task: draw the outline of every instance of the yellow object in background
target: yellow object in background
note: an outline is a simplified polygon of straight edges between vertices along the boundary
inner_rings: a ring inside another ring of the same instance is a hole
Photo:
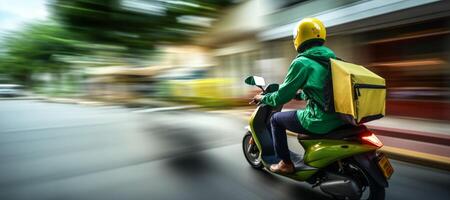
[[[170,96],[177,98],[181,101],[192,101],[196,103],[205,104],[233,104],[233,102],[227,102],[232,100],[230,97],[232,81],[233,80],[225,78],[207,78],[203,79],[177,80],[171,80],[170,83]]]

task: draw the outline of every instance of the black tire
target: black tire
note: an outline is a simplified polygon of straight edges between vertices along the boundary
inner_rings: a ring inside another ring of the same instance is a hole
[[[259,156],[260,152],[256,144],[250,144],[249,141],[252,136],[250,132],[247,132],[244,136],[242,142],[242,146],[244,155],[247,161],[250,165],[252,167],[256,169],[261,169],[263,168],[263,164]]]
[[[385,188],[376,183],[376,181],[371,177],[369,173],[356,162],[352,160],[346,160],[348,161],[344,161],[345,175],[352,178],[353,180],[357,181],[359,185],[361,185],[364,190],[363,192],[366,192],[368,188],[370,192],[367,194],[363,193],[359,199],[362,200],[384,200],[385,198]]]

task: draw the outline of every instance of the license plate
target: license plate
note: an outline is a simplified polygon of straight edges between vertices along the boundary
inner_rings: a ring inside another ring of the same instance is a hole
[[[388,159],[384,154],[380,154],[378,158],[379,158],[378,164],[381,170],[386,178],[389,179],[393,173],[393,168]]]

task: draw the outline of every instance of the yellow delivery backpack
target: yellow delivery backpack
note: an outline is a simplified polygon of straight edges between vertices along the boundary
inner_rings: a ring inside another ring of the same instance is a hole
[[[350,118],[352,123],[358,124],[381,118],[385,115],[386,89],[385,80],[381,77],[362,66],[334,59],[330,59],[330,65],[334,111],[338,113],[343,114],[346,118]]]
[[[324,92],[325,104],[321,105],[325,112],[335,112],[341,114],[342,118],[352,124],[359,124],[381,118],[385,115],[386,87],[385,80],[381,77],[362,66],[346,62],[339,59],[319,60],[312,57],[304,56],[315,61],[328,69],[330,73],[330,77],[326,79]]]

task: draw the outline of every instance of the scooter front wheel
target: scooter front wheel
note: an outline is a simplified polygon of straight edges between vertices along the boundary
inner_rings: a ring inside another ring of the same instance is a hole
[[[249,132],[247,132],[244,136],[242,142],[243,152],[246,159],[250,165],[254,168],[258,169],[262,169],[263,168],[263,164],[259,156],[260,152],[255,142],[253,141],[252,143],[252,134]]]

